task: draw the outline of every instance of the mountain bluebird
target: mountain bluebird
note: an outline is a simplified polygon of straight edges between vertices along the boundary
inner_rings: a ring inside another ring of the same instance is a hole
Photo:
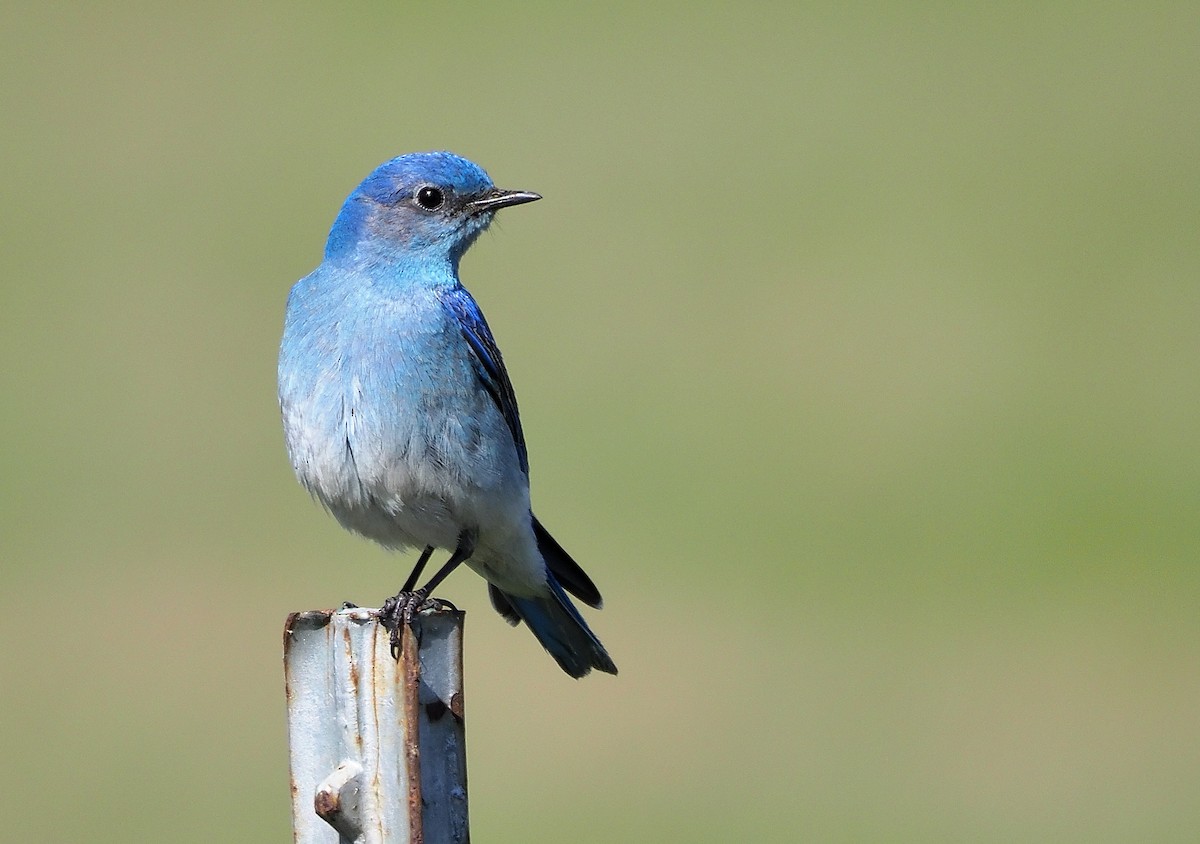
[[[392,630],[394,648],[399,631],[449,573],[463,562],[487,580],[492,605],[513,626],[523,621],[567,674],[580,678],[594,668],[614,675],[618,669],[565,592],[593,607],[601,607],[601,595],[591,580],[536,519],[530,508],[527,453],[513,388],[495,340],[475,300],[458,279],[459,260],[501,208],[538,200],[538,193],[498,189],[476,164],[445,151],[402,155],[380,166],[347,198],[330,231],[322,265],[294,286],[288,300],[278,371],[279,395],[287,448],[297,478],[346,528],[392,549],[421,548],[422,552],[401,593],[385,602],[380,617]],[[413,591],[420,573],[436,547],[451,552],[448,562],[420,589]]]

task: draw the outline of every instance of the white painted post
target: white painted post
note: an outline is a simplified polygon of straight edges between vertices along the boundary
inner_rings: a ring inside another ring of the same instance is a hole
[[[351,609],[294,613],[287,620],[284,638],[294,835],[295,844],[465,844],[468,840],[465,738],[463,714],[462,639],[464,612],[443,609],[421,612],[403,633],[400,659],[392,659],[388,631],[376,620],[374,609]]]

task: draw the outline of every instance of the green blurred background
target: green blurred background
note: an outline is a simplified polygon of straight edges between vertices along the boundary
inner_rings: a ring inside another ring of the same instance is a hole
[[[0,743],[4,841],[290,841],[280,634],[288,611],[383,599],[411,565],[343,533],[294,483],[282,446],[274,389],[276,351],[288,286],[319,263],[326,231],[344,197],[376,164],[403,151],[447,147],[482,163],[500,185],[541,191],[544,202],[505,213],[462,266],[503,347],[522,403],[539,515],[600,583],[609,606],[592,618],[622,674],[569,681],[524,631],[511,631],[488,608],[482,582],[463,572],[441,592],[466,609],[471,812],[477,842],[748,841],[1194,841],[1200,838],[1200,403],[1200,17],[1194,3],[831,4],[218,4],[5,4],[0,11],[2,230],[0,464]]]

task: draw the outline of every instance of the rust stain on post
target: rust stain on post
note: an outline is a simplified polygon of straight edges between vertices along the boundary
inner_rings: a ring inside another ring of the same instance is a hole
[[[413,844],[423,844],[423,809],[421,787],[418,699],[420,676],[420,665],[416,637],[411,625],[405,625],[402,634],[402,647],[401,660],[404,672],[404,721],[410,726],[405,735],[405,760],[408,783],[408,813]]]
[[[317,792],[314,799],[314,808],[316,813],[328,822],[341,811],[341,802],[340,795],[336,792],[322,790]]]
[[[357,693],[361,691],[360,679],[358,663],[352,660],[349,665],[349,678],[352,685]],[[349,629],[345,629],[344,634],[346,653],[352,653],[352,641]]]

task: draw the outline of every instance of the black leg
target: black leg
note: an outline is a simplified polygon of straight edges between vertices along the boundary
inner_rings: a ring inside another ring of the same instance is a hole
[[[475,531],[465,530],[459,536],[457,546],[449,559],[435,575],[420,589],[411,589],[432,552],[432,547],[426,548],[401,592],[385,601],[378,614],[380,620],[390,631],[391,652],[394,658],[399,658],[403,626],[411,624],[413,616],[428,602],[430,593],[450,574],[473,554],[475,546],[476,536]]]
[[[420,575],[431,556],[434,550],[434,546],[426,546],[420,556],[411,572],[400,591],[403,593],[412,592]]]
[[[450,574],[473,554],[475,548],[476,536],[473,531],[464,530],[458,537],[458,543],[450,558],[443,566],[418,592],[427,597]]]

